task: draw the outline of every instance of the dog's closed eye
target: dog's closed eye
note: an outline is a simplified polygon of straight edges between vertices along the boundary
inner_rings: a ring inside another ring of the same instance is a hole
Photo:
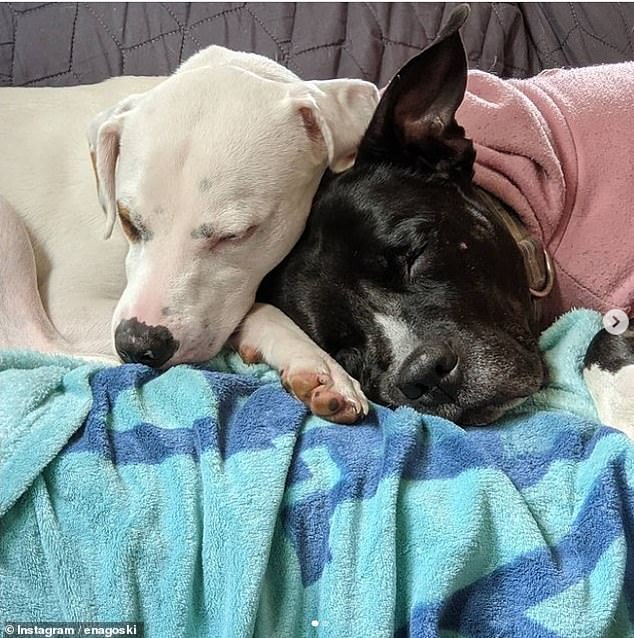
[[[216,247],[220,245],[224,245],[237,244],[247,239],[253,235],[256,231],[258,227],[257,225],[251,225],[244,231],[235,233],[231,233],[214,238],[216,239],[213,242],[213,247]]]
[[[251,236],[256,232],[258,225],[254,224],[242,231],[221,233],[216,231],[213,225],[206,223],[191,231],[191,237],[195,239],[206,239],[207,247],[211,250],[220,247],[234,245],[240,243]]]
[[[413,280],[420,274],[424,267],[427,255],[427,250],[428,244],[426,243],[419,247],[418,247],[416,251],[409,254],[406,258],[406,271],[408,280]]]

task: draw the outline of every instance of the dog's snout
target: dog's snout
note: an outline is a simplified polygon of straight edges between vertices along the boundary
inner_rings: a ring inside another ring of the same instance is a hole
[[[433,346],[425,348],[410,355],[399,371],[397,384],[399,389],[406,398],[411,401],[422,401],[427,404],[434,405],[455,401],[455,395],[462,379],[459,363],[459,357],[447,343],[440,343]]]
[[[120,321],[115,331],[115,348],[122,361],[129,363],[141,363],[153,367],[160,367],[172,357],[178,348],[180,342],[176,341],[167,327],[163,326],[149,326],[135,318]]]

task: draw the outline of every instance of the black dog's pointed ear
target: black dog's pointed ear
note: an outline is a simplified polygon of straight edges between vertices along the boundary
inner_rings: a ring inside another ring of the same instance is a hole
[[[464,97],[467,77],[467,61],[459,30],[469,15],[469,5],[462,5],[453,11],[447,23],[432,44],[411,60],[395,75],[384,92],[359,149],[357,162],[383,160],[414,163],[432,171],[464,173],[471,177],[474,157],[473,145],[464,135],[464,129],[456,123],[455,114]]]

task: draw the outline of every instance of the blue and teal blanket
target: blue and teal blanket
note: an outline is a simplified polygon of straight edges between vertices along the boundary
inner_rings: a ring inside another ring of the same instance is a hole
[[[307,415],[304,407],[282,390],[277,375],[263,366],[246,366],[234,355],[219,356],[210,368],[178,367],[161,374],[139,365],[108,367],[65,358],[13,352],[0,354],[0,621],[144,621],[147,637],[232,637],[291,638],[518,637],[623,638],[634,635],[634,445],[620,433],[599,426],[579,373],[583,352],[601,322],[596,314],[577,310],[563,317],[541,337],[551,371],[551,385],[495,426],[463,430],[452,423],[406,410],[376,409],[357,427],[337,426]]]

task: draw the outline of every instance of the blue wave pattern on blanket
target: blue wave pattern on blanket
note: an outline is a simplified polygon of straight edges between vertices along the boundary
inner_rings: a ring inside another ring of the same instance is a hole
[[[336,426],[306,415],[305,409],[281,389],[277,375],[263,366],[244,366],[234,354],[216,358],[213,368],[178,367],[160,375],[140,365],[105,368],[68,359],[20,353],[0,353],[0,620],[144,620],[150,637],[421,637],[634,637],[634,446],[621,434],[594,424],[594,411],[579,374],[580,360],[601,319],[594,313],[577,311],[567,314],[542,336],[541,344],[551,370],[551,385],[494,426],[468,429],[406,409],[392,411],[378,407],[357,427]]]

